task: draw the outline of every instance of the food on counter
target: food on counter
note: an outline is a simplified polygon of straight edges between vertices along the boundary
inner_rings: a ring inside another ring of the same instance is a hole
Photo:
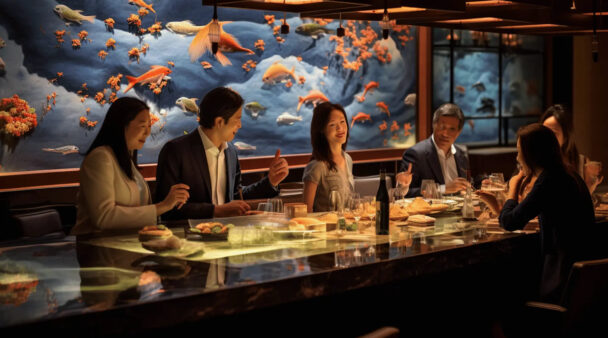
[[[263,212],[265,211],[257,210],[250,210],[246,212],[245,215],[257,215],[265,213]]]
[[[329,213],[316,217],[317,220],[327,223],[335,224],[338,220],[338,215],[335,213]]]
[[[391,204],[389,212],[389,218],[392,220],[404,220],[408,218],[409,217],[409,213],[408,213],[406,208],[401,205],[393,204]]]
[[[420,197],[416,197],[406,208],[407,212],[411,215],[422,215],[430,213],[432,211],[431,206],[431,205],[422,198]]]
[[[326,226],[324,222],[319,220],[319,219],[308,217],[297,217],[291,219],[288,224],[289,230],[296,231],[304,230],[308,230],[311,228],[316,228],[320,225]]]
[[[172,231],[163,225],[153,225],[149,226],[145,226],[142,230],[139,231],[139,242],[145,242],[153,240],[164,240],[169,238],[173,235]]]
[[[449,205],[447,204],[439,203],[435,203],[431,205],[430,204],[431,211],[443,211],[448,209],[449,207]]]
[[[194,229],[198,230],[202,233],[211,233],[216,234],[225,233],[231,228],[235,226],[232,224],[223,225],[222,223],[216,222],[208,222],[204,223],[199,223],[192,229],[195,233]]]
[[[417,215],[413,215],[408,218],[408,224],[414,226],[430,226],[434,225],[436,219],[432,217],[424,215],[418,214]]]

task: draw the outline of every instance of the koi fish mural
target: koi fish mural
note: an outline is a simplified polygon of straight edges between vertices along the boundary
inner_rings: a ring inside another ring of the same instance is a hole
[[[348,150],[385,147],[383,139],[390,139],[387,147],[398,146],[388,133],[393,120],[400,126],[415,121],[415,107],[403,104],[403,93],[415,93],[416,28],[396,32],[390,41],[376,44],[382,37],[378,22],[352,21],[344,25],[347,35],[337,40],[335,34],[339,20],[314,20],[287,13],[287,22],[292,28],[290,34],[279,34],[284,13],[267,12],[262,14],[233,8],[221,8],[219,52],[212,55],[208,32],[212,14],[207,6],[194,6],[186,0],[174,0],[168,3],[156,0],[122,0],[120,5],[102,9],[96,2],[61,2],[33,7],[25,2],[0,2],[0,10],[6,18],[0,25],[0,38],[7,42],[0,52],[6,71],[1,74],[3,97],[8,98],[17,93],[34,107],[38,125],[29,114],[30,128],[26,130],[14,122],[9,128],[13,134],[1,136],[0,172],[65,168],[78,168],[85,154],[81,147],[88,147],[97,134],[112,102],[124,96],[138,97],[148,105],[154,125],[151,135],[138,155],[139,163],[156,163],[160,147],[170,139],[195,131],[198,126],[199,105],[207,92],[218,86],[229,87],[243,97],[242,126],[233,143],[243,157],[272,155],[280,147],[285,154],[310,153],[310,126],[315,106],[328,101],[343,106],[351,129]],[[403,142],[403,132],[398,130],[399,142]],[[62,148],[66,144],[80,149]],[[4,118],[0,112],[0,127]]]

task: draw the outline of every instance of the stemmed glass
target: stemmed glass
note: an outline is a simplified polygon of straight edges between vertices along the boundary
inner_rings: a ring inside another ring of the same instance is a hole
[[[333,212],[341,212],[343,209],[343,204],[342,197],[339,191],[335,190],[331,190],[329,196],[329,210]]]
[[[395,189],[396,189],[396,193],[398,198],[399,196],[399,200],[403,200],[408,192],[409,190],[409,185],[406,185],[401,182],[397,181]]]

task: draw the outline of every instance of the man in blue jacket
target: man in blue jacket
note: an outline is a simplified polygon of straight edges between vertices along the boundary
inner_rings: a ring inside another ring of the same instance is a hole
[[[241,126],[243,98],[236,92],[226,87],[218,87],[206,94],[200,104],[200,125],[195,131],[170,141],[163,146],[159,155],[157,173],[156,200],[162,200],[168,194],[170,187],[178,182],[188,185],[190,196],[186,204],[165,214],[167,219],[194,219],[243,215],[250,209],[249,205],[241,199],[269,198],[278,195],[278,185],[288,174],[288,165],[286,160],[280,157],[279,149],[271,163],[268,176],[255,183],[245,187],[241,187],[241,173],[236,148],[231,143]]]

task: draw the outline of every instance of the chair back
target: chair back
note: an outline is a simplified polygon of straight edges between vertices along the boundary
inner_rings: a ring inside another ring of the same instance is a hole
[[[12,215],[23,238],[33,238],[45,236],[60,237],[65,237],[65,233],[63,232],[61,219],[59,213],[54,209],[45,209]]]
[[[593,327],[598,327],[602,326],[608,313],[608,258],[603,259],[584,261],[574,263],[562,297],[562,305],[567,309],[565,319],[565,326],[566,332],[577,332],[586,331]]]
[[[373,176],[357,177],[354,178],[354,190],[362,196],[375,196],[378,190],[380,178],[377,174]],[[391,177],[387,175],[386,178],[386,185],[388,191],[392,186],[392,181]]]

